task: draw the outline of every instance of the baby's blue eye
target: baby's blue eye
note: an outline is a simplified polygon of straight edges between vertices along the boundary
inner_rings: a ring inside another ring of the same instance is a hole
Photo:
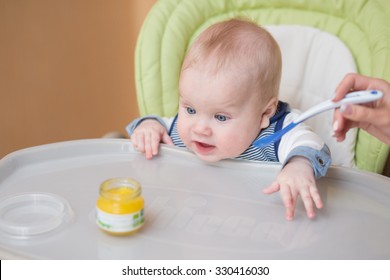
[[[223,115],[218,114],[216,115],[215,116],[215,117],[218,121],[223,122],[227,120],[228,118],[227,117]]]
[[[188,114],[195,114],[196,112],[196,110],[190,107],[187,107],[186,109]]]

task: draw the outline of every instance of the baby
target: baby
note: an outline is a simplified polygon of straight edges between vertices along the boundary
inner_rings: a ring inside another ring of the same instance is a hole
[[[278,45],[272,36],[264,29],[249,21],[240,19],[232,19],[212,25],[205,30],[196,40],[186,55],[182,66],[179,84],[180,96],[178,114],[172,118],[162,118],[158,116],[148,116],[137,119],[127,126],[127,131],[130,136],[134,148],[145,154],[146,158],[150,159],[158,153],[159,143],[185,147],[193,152],[204,161],[212,162],[230,158],[280,162],[284,165],[272,184],[264,189],[264,193],[269,194],[279,191],[286,210],[286,219],[293,220],[297,197],[301,195],[309,219],[315,216],[314,205],[318,208],[322,208],[323,204],[317,189],[315,178],[325,175],[331,161],[329,149],[320,138],[305,125],[301,124],[285,135],[278,141],[261,148],[254,146],[253,142],[285,127],[297,116],[290,111],[288,104],[278,100],[278,95],[281,76],[281,53]]]

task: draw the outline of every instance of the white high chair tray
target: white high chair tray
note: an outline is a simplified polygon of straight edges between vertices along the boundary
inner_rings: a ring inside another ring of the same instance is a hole
[[[290,223],[284,219],[284,209],[279,193],[269,196],[263,194],[262,189],[272,182],[280,168],[279,164],[228,161],[212,164],[202,162],[189,152],[169,147],[162,147],[159,157],[147,161],[142,154],[134,151],[129,140],[96,139],[65,142],[40,146],[14,152],[0,160],[0,221],[15,222],[16,227],[21,218],[24,224],[31,218],[30,233],[6,223],[0,224],[0,258],[47,259],[390,259],[390,179],[383,176],[351,169],[331,167],[327,176],[317,181],[324,204],[314,220],[307,219],[302,202],[298,203],[295,220]],[[146,222],[142,229],[134,235],[123,237],[115,237],[102,232],[95,223],[95,208],[100,182],[112,177],[131,177],[142,183],[145,202]],[[50,221],[42,227],[41,221]]]

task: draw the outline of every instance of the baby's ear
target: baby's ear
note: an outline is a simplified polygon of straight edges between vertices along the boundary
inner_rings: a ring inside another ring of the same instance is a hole
[[[278,100],[276,97],[274,97],[270,99],[270,100],[264,108],[262,113],[261,120],[261,128],[265,128],[269,126],[270,124],[270,119],[275,113],[277,108]]]

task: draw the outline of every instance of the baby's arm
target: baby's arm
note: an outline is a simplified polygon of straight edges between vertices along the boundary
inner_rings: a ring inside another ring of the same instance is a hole
[[[159,145],[161,142],[166,144],[173,145],[173,143],[161,118],[157,117],[146,117],[134,121],[126,128],[131,139],[134,148],[142,153],[144,153],[147,159],[151,159],[154,156],[158,154]]]
[[[308,217],[311,218],[315,217],[314,206],[321,209],[323,205],[317,188],[315,179],[325,175],[331,162],[330,152],[329,149],[320,137],[316,134],[306,124],[300,124],[289,133],[285,134],[280,141],[278,153],[279,161],[283,163],[283,167],[276,179],[270,186],[264,189],[264,193],[271,194],[280,190],[280,194],[286,209],[286,219],[291,220],[293,219],[298,196],[302,198]],[[297,115],[291,112],[286,118],[284,126],[288,124]]]

